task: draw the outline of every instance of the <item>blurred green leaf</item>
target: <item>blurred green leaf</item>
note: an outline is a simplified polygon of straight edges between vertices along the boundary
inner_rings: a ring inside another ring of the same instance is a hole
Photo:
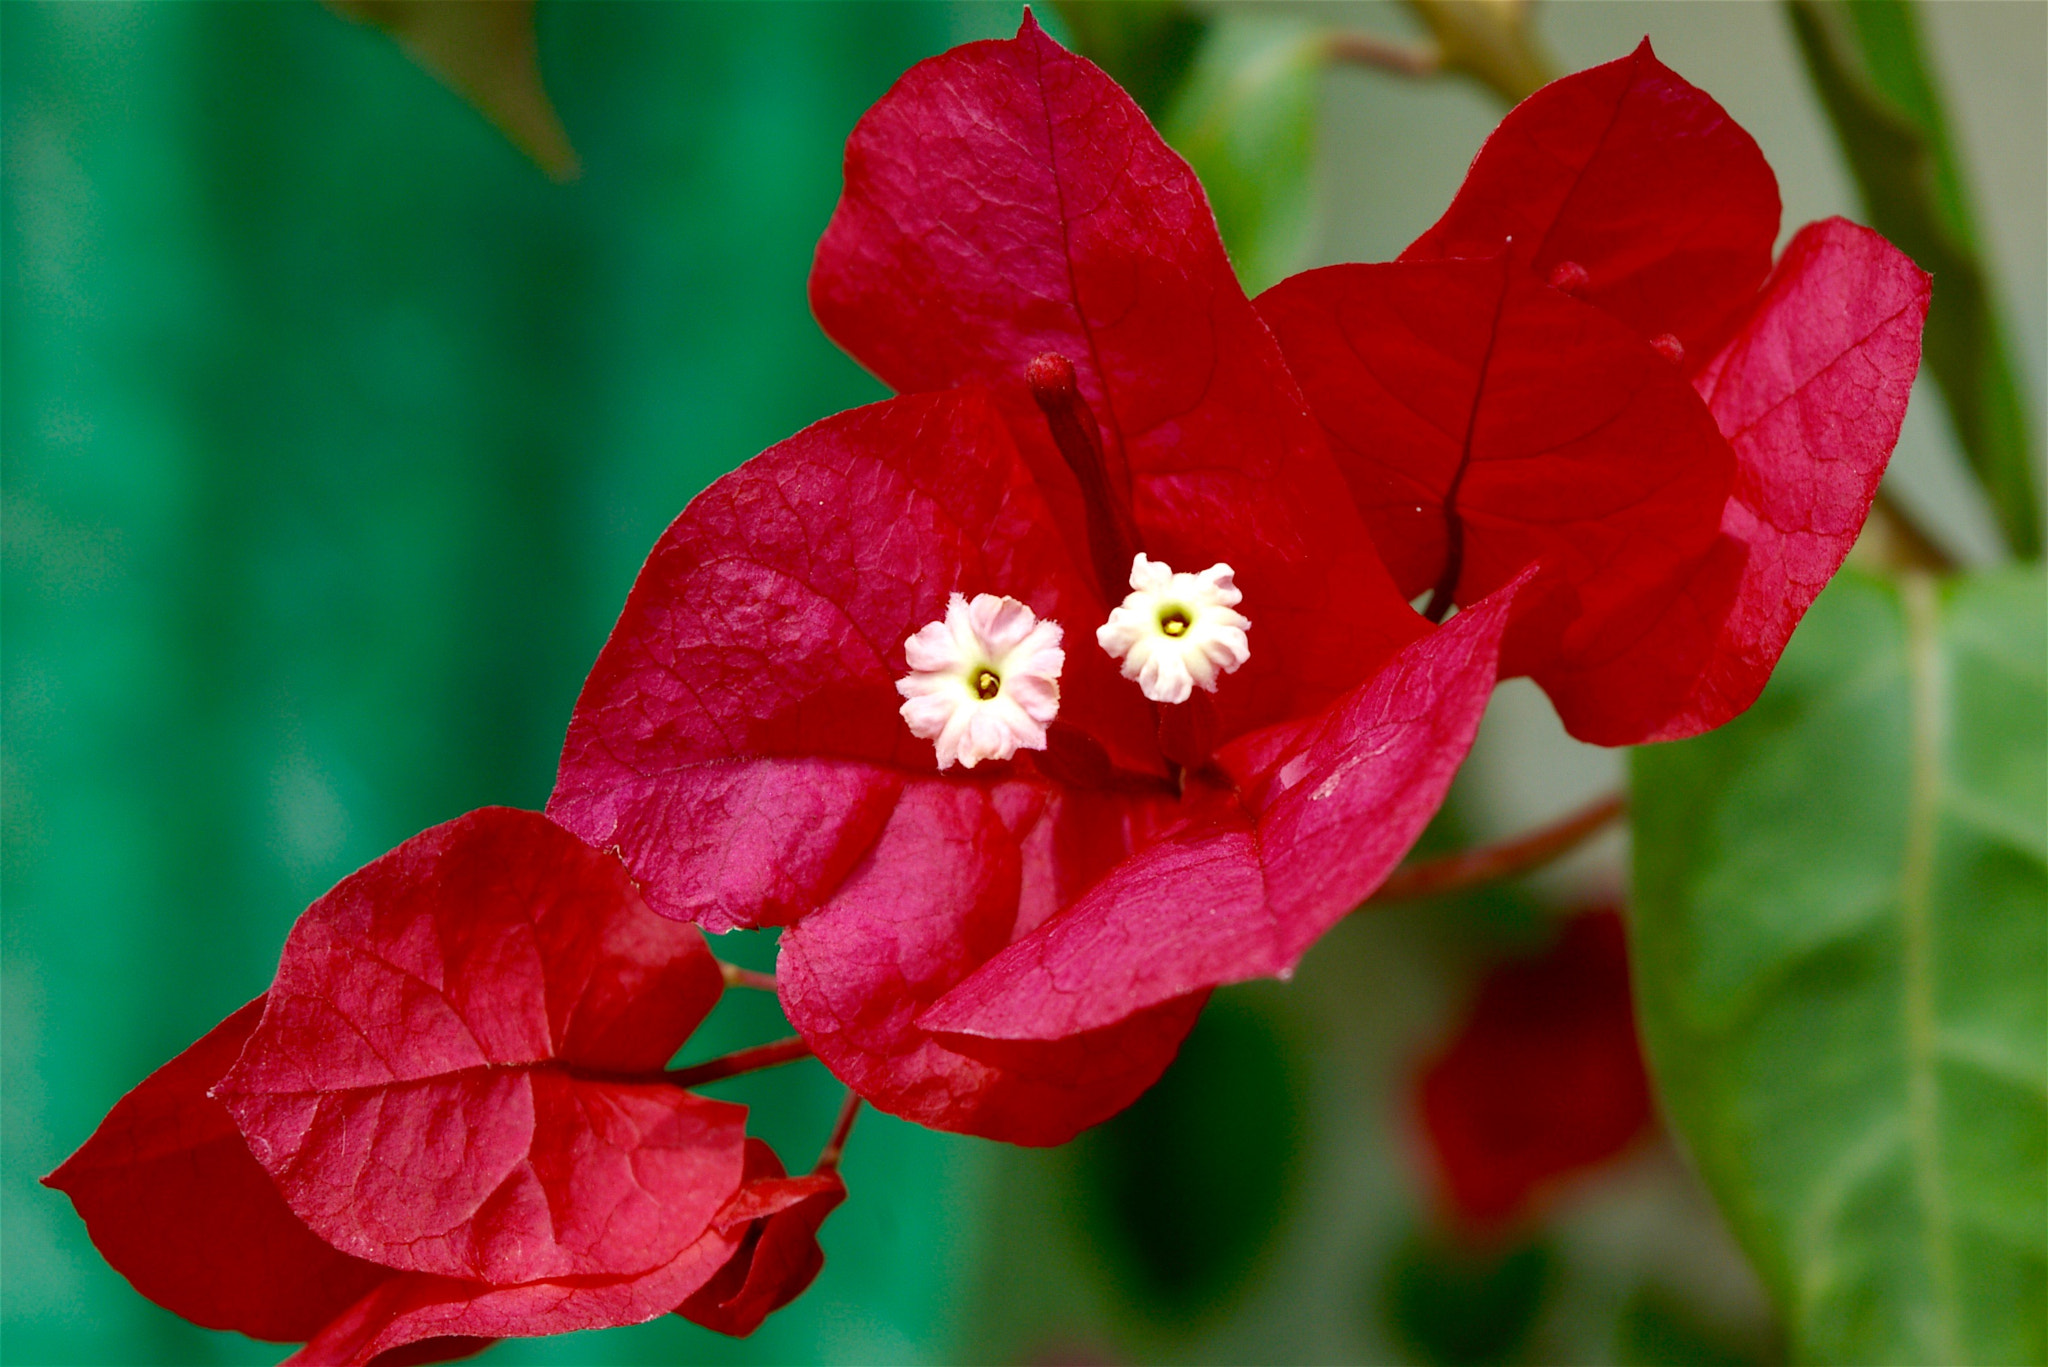
[[[1182,0],[1056,0],[1056,12],[1066,26],[1073,48],[1101,67],[1127,91],[1149,117],[1157,120],[1184,80],[1210,21]]]
[[[578,161],[544,88],[538,62],[533,0],[327,0],[331,8],[348,17],[384,30],[421,66],[471,102],[520,150],[556,180],[573,179],[579,172]]]
[[[1915,10],[1907,0],[1788,0],[1788,11],[1807,67],[1861,190],[1872,224],[1935,277],[1925,342],[1926,364],[1943,393],[1957,440],[1984,487],[2008,544],[2020,558],[2039,558],[2043,544],[2028,420],[1991,294],[1962,173],[1920,41]]]
[[[1515,1361],[1528,1338],[1557,1272],[1555,1255],[1538,1243],[1505,1250],[1466,1249],[1417,1234],[1388,1266],[1386,1296],[1388,1314],[1399,1334],[1421,1361],[1446,1367],[1479,1367]]]
[[[1216,997],[1159,1083],[1125,1111],[1085,1137],[1082,1158],[1090,1205],[1106,1245],[1122,1264],[1120,1281],[1163,1316],[1185,1317],[1223,1308],[1279,1228],[1299,1161],[1303,1105],[1289,1050],[1276,1021],[1235,993]]]
[[[1314,133],[1321,73],[1328,59],[1327,45],[1321,31],[1299,20],[1248,13],[1225,15],[1210,28],[1180,89],[1171,101],[1161,127],[1166,139],[1190,161],[1207,191],[1224,240],[1248,293],[1256,293],[1291,272],[1305,244],[1311,222]]]
[[[1710,1322],[1679,1294],[1653,1283],[1638,1288],[1621,1308],[1616,1329],[1617,1360],[1625,1367],[1757,1367],[1780,1359],[1765,1345],[1746,1342],[1728,1327]]]
[[[1820,1362],[2031,1363],[2048,1355],[2048,768],[2048,593],[2036,566],[1942,583],[1917,575],[1895,584],[1845,574],[1819,599],[1758,705],[1727,728],[1691,741],[1635,752],[1635,971],[1645,1039],[1668,1113],[1787,1318],[1795,1359]]]

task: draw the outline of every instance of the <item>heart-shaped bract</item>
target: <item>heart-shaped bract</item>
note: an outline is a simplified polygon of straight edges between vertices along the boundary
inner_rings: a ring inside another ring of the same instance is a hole
[[[119,1100],[86,1143],[43,1181],[69,1195],[100,1253],[146,1297],[194,1323],[272,1341],[304,1341],[393,1273],[390,1269],[343,1254],[305,1228],[252,1157],[227,1108],[208,1094],[240,1053],[265,1007],[260,996],[231,1015]]]
[[[741,1179],[743,1108],[696,1096],[660,1078],[660,1071],[720,995],[723,980],[699,933],[649,913],[620,865],[538,814],[486,808],[424,833],[349,877],[308,909],[289,936],[261,1023],[216,1091],[296,1215],[334,1247],[391,1267],[498,1285],[564,1278],[639,1275],[670,1263],[698,1238]]]

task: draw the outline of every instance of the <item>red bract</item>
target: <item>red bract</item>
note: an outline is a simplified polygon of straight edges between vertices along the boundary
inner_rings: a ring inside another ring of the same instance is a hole
[[[43,1181],[70,1196],[102,1256],[150,1299],[194,1323],[274,1341],[305,1341],[393,1272],[340,1252],[314,1235],[291,1211],[248,1150],[226,1109],[207,1093],[233,1063],[257,1024],[265,1002],[260,998],[241,1008],[121,1099],[86,1143]]]
[[[1572,918],[1555,944],[1540,955],[1503,964],[1488,974],[1455,1038],[1427,1066],[1420,1084],[1421,1115],[1435,1171],[1450,1212],[1462,1223],[1483,1231],[1514,1220],[1563,1178],[1615,1158],[1646,1132],[1652,1118],[1649,1087],[1634,1026],[1622,921],[1614,911],[1594,911]]]
[[[216,1091],[297,1215],[336,1248],[397,1268],[504,1284],[563,1277],[637,1274],[670,1262],[699,1236],[741,1177],[743,1108],[698,1097],[655,1077],[722,993],[722,976],[700,937],[647,913],[621,866],[537,815],[494,808],[432,829],[357,872],[311,906],[289,936],[261,1024]]]
[[[744,1184],[713,1222],[722,1235],[741,1239],[725,1266],[682,1304],[677,1313],[707,1328],[742,1338],[752,1333],[769,1314],[792,1300],[810,1285],[824,1264],[816,1233],[824,1218],[845,1199],[846,1189],[835,1168],[790,1178],[771,1149],[758,1139],[748,1139]]]
[[[1752,140],[1709,98],[1657,62],[1646,41],[1632,56],[1553,83],[1516,108],[1487,142],[1446,216],[1392,264],[1329,267],[1284,281],[1258,300],[1335,449],[1356,500],[1404,593],[1431,593],[1435,609],[1473,602],[1540,560],[1549,592],[1525,596],[1504,667],[1536,677],[1575,736],[1607,745],[1676,738],[1715,727],[1745,709],[1762,689],[1792,629],[1854,543],[1896,440],[1918,360],[1929,278],[1876,234],[1835,219],[1803,228],[1771,271],[1779,208],[1774,178]]]
[[[723,978],[696,930],[650,914],[620,865],[538,814],[487,808],[426,832],[351,876],[310,907],[289,936],[274,986],[123,1098],[89,1142],[47,1180],[71,1194],[98,1247],[146,1295],[196,1322],[267,1338],[310,1340],[297,1361],[357,1363],[401,1347],[418,1362],[473,1351],[482,1340],[636,1323],[672,1310],[729,1261],[742,1239],[712,1224],[742,1182],[744,1108],[691,1095],[660,1072],[720,993]]]
[[[1016,40],[971,44],[915,67],[860,123],[848,144],[846,192],[820,246],[810,293],[825,328],[887,382],[915,394],[826,420],[707,489],[656,546],[578,703],[549,813],[595,845],[617,848],[657,910],[714,928],[785,925],[778,979],[785,1011],[829,1068],[881,1108],[930,1125],[1029,1143],[1056,1143],[1127,1104],[1163,1070],[1213,985],[1285,971],[1313,939],[1378,885],[1437,807],[1492,687],[1507,593],[1433,633],[1393,587],[1271,335],[1238,288],[1198,183],[1113,82],[1048,39],[1028,17]],[[1064,629],[1058,712],[1039,749],[987,750],[945,773],[899,712],[908,638],[947,616],[952,594],[1007,596]],[[1141,553],[1189,575],[1227,564],[1250,622],[1250,650],[1183,703],[1151,702],[1095,641]]]

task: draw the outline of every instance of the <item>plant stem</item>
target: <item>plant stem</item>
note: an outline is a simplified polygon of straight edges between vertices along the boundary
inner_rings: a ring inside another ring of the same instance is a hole
[[[1484,885],[1538,869],[1567,853],[1624,815],[1628,803],[1625,794],[1613,793],[1595,801],[1559,821],[1511,841],[1408,864],[1396,870],[1364,904],[1369,905],[1420,898]]]
[[[835,1126],[813,1169],[813,1173],[826,1173],[836,1170],[855,1119],[859,1112],[862,1102],[858,1094],[849,1090],[840,1110]]]
[[[1359,32],[1339,31],[1326,35],[1324,40],[1326,54],[1331,60],[1388,71],[1412,77],[1426,77],[1438,74],[1443,64],[1441,52],[1433,46],[1406,44]]]
[[[719,966],[727,988],[743,987],[772,993],[777,991],[777,981],[774,975],[746,969],[733,964],[720,961]]]
[[[812,1056],[812,1049],[801,1036],[792,1037],[740,1050],[690,1067],[668,1070],[662,1075],[665,1081],[685,1088],[765,1069]]]

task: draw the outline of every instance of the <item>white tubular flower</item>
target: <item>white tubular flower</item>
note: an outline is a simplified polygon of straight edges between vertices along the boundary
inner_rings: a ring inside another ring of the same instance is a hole
[[[1064,662],[1061,627],[1054,621],[1039,621],[1028,606],[1011,598],[979,593],[971,602],[956,592],[949,599],[945,619],[928,624],[907,639],[904,650],[912,672],[897,681],[897,689],[906,699],[899,710],[914,736],[935,741],[939,770],[959,763],[970,770],[983,760],[1008,760],[1019,749],[1045,749],[1047,726],[1058,713],[1058,678]]]
[[[1176,573],[1168,565],[1138,553],[1130,575],[1131,592],[1096,633],[1099,644],[1113,658],[1121,660],[1123,676],[1136,680],[1145,696],[1154,702],[1177,703],[1187,701],[1195,685],[1214,693],[1221,673],[1234,672],[1249,659],[1248,620],[1234,609],[1242,598],[1231,565],[1220,563],[1198,574]]]

